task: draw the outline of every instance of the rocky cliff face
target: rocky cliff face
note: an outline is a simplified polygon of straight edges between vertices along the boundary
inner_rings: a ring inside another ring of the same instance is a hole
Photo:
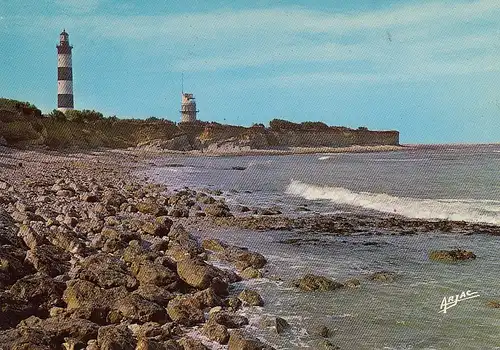
[[[372,131],[365,129],[351,129],[340,127],[329,127],[317,129],[300,128],[302,127],[283,129],[256,127],[249,128],[217,125],[207,125],[201,135],[199,135],[200,145],[210,150],[232,148],[239,148],[243,150],[254,149],[277,149],[291,147],[346,147],[355,145],[366,146],[393,145],[399,145],[399,131]]]
[[[399,145],[399,131],[371,131],[365,128],[353,129],[341,127],[331,127],[319,122],[307,122],[298,124],[282,120],[273,120],[267,128],[262,125],[246,127],[203,122],[177,124],[163,120],[128,120],[113,118],[104,118],[88,121],[73,121],[41,116],[19,110],[13,111],[0,109],[0,144],[22,148],[45,147],[56,149],[84,149],[140,147],[181,151],[204,150],[213,152],[284,149],[294,147],[344,147],[356,145],[364,146]]]

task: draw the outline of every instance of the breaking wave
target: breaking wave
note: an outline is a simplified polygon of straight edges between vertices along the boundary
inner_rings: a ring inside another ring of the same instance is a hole
[[[326,187],[308,184],[298,181],[292,181],[287,188],[287,193],[305,198],[309,200],[329,200],[334,203],[355,206],[382,212],[393,213],[405,216],[410,218],[431,219],[444,219],[456,221],[462,221],[493,224],[500,225],[500,201],[487,200],[455,199],[423,199],[404,197],[399,197],[381,193],[357,192],[339,187]]]

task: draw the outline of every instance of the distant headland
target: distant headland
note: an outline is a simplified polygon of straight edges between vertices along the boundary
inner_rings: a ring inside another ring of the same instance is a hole
[[[337,126],[329,126],[321,122],[310,122],[296,123],[274,118],[267,127],[262,124],[255,124],[250,127],[246,127],[199,121],[178,123],[158,118],[138,119],[120,119],[114,116],[105,118],[102,113],[88,110],[69,110],[65,113],[55,110],[46,115],[30,103],[0,98],[0,145],[18,148],[36,148],[76,150],[90,150],[102,148],[110,148],[119,149],[137,147],[151,150],[181,152],[230,153],[261,152],[322,151],[353,147],[355,151],[372,147],[376,150],[389,150],[399,145],[399,132],[394,130],[388,131],[371,131],[364,127],[354,129]]]

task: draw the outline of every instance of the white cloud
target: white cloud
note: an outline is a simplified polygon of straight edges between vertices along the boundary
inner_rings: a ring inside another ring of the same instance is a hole
[[[314,81],[362,81],[369,82],[432,79],[437,76],[463,74],[500,70],[499,60],[494,57],[500,57],[500,34],[497,29],[500,16],[500,0],[478,0],[452,3],[433,2],[391,7],[378,11],[342,13],[309,10],[299,7],[279,7],[268,9],[250,9],[148,16],[105,16],[87,15],[45,18],[44,22],[46,26],[57,29],[66,21],[68,30],[77,30],[89,37],[116,41],[131,49],[141,47],[139,55],[146,50],[151,54],[169,62],[172,69],[180,71],[188,70],[207,71],[253,67],[281,66],[283,71],[277,79],[281,83],[309,80]],[[63,0],[59,2],[80,11],[90,11],[98,6],[100,0]],[[321,65],[314,72],[297,74],[285,72],[287,65]],[[343,64],[352,63],[352,68],[346,67],[336,73],[335,63]],[[359,64],[363,64],[363,69],[359,71]]]

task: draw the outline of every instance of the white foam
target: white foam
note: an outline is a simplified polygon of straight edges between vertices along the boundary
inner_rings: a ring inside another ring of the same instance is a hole
[[[380,193],[358,192],[339,187],[325,187],[303,183],[299,181],[292,181],[287,188],[287,193],[299,196],[309,200],[329,200],[337,204],[351,205],[355,206],[384,212],[397,214],[412,218],[431,219],[441,219],[457,221],[478,222],[500,225],[500,201],[485,200],[459,199],[421,199],[406,197],[398,197]]]

